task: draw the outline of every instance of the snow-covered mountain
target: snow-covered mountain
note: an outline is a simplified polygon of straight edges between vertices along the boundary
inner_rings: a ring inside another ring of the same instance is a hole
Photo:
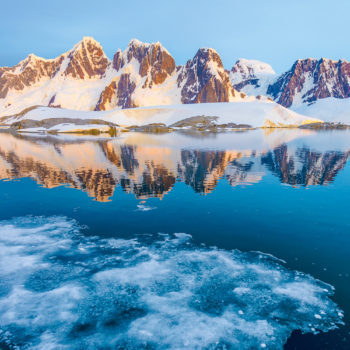
[[[88,110],[92,109],[94,102],[98,100],[101,91],[110,79],[108,74],[111,64],[109,60],[104,53],[101,45],[91,38],[83,38],[74,48],[58,57],[54,59],[43,59],[32,54],[15,66],[0,68],[0,115],[8,115],[22,111],[25,108],[35,105],[55,106],[83,110]]]
[[[259,95],[266,95],[267,93],[268,86],[274,82],[278,77],[276,73],[270,65],[261,61],[244,59],[240,58],[235,64],[232,68],[230,72],[230,80],[232,84],[235,89],[248,95],[258,96]]]
[[[178,66],[172,56],[159,42],[149,44],[133,39],[124,51],[117,50],[112,60],[106,56],[100,44],[91,37],[85,37],[67,52],[54,59],[44,59],[31,54],[18,64],[12,67],[0,67],[0,117],[10,116],[20,113],[30,107],[37,106],[57,107],[81,111],[99,111],[140,107],[188,104],[208,102],[229,102],[253,100],[261,95],[272,99],[283,106],[305,115],[329,121],[342,121],[350,125],[349,104],[341,100],[350,97],[350,63],[344,60],[335,61],[328,59],[306,59],[296,61],[290,70],[278,76],[269,64],[255,60],[239,59],[229,71],[225,69],[218,53],[212,48],[200,48],[192,59],[188,60],[185,65]]]
[[[0,68],[0,116],[12,115],[34,105],[40,105],[58,107],[84,111],[97,110],[110,110],[116,108],[126,108],[144,106],[207,102],[227,102],[240,99],[240,95],[233,88],[219,56],[214,49],[199,49],[193,59],[188,61],[185,66],[176,66],[175,61],[168,51],[158,42],[150,44],[133,39],[125,51],[117,50],[112,61],[107,58],[100,44],[90,37],[84,37],[82,41],[77,44],[69,51],[54,59],[43,59],[32,54],[15,66]]]
[[[278,103],[288,108],[297,108],[303,105],[309,105],[317,100],[331,97],[342,99],[350,97],[350,63],[344,60],[335,61],[323,58],[319,60],[308,58],[309,59],[298,60],[294,63],[290,70],[278,76],[269,64],[262,62],[253,60],[239,59],[232,68],[230,72],[230,79],[232,84],[235,89],[248,95],[263,95],[271,97]]]

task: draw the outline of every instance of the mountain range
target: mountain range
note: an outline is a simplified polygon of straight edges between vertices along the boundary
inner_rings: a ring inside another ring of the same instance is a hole
[[[331,98],[332,103],[350,97],[350,63],[344,60],[335,61],[323,58],[319,60],[310,58],[296,61],[290,70],[280,75],[276,74],[270,65],[255,60],[239,59],[230,70],[225,69],[218,53],[212,48],[200,48],[192,59],[188,60],[185,65],[177,65],[173,57],[159,42],[149,44],[132,39],[125,51],[117,50],[112,60],[107,57],[101,45],[91,37],[85,37],[67,52],[54,59],[44,59],[31,54],[13,67],[0,67],[0,116],[7,116],[19,113],[28,107],[37,106],[59,107],[83,111],[97,111],[149,106],[202,103],[211,102],[230,102],[261,98],[265,96],[283,106],[308,115],[306,108],[321,100]]]

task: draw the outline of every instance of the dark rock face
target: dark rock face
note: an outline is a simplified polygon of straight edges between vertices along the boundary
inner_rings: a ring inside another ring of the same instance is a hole
[[[107,110],[113,108],[117,106],[124,108],[130,108],[137,107],[132,99],[132,93],[134,92],[136,85],[130,78],[130,73],[126,74],[122,74],[119,79],[111,82],[103,91],[96,106],[95,110]]]
[[[140,70],[139,72],[142,77],[146,76],[149,70],[150,72],[151,80],[145,82],[145,86],[152,87],[153,84],[160,84],[164,82],[167,77],[171,75],[174,71],[176,67],[175,62],[172,56],[158,44],[152,44],[145,53],[140,63]]]
[[[112,62],[113,68],[117,71],[119,71],[122,66],[124,64],[122,56],[122,51],[119,49],[118,49],[113,58],[113,64]]]
[[[293,103],[297,95],[300,95],[301,101],[307,103],[311,103],[319,99],[330,97],[341,98],[346,98],[350,97],[350,63],[343,60],[335,61],[323,58],[319,60],[309,59],[299,60],[295,62],[290,71],[283,73],[276,82],[268,87],[267,93],[273,97],[277,102],[286,107],[290,107]]]
[[[132,82],[130,78],[130,74],[122,74],[119,81],[117,88],[117,105],[122,107],[123,108],[128,108],[137,107],[133,101],[132,100],[131,96],[134,91],[136,86],[134,82]]]
[[[238,91],[242,90],[245,87],[249,85],[251,85],[255,87],[260,87],[259,80],[258,78],[251,78],[234,85],[234,88]]]
[[[235,96],[235,92],[230,82],[227,72],[224,70],[222,62],[218,54],[213,49],[199,49],[193,59],[188,61],[185,66],[181,68],[178,78],[178,86],[183,86],[181,93],[183,103],[219,102],[228,102],[230,97],[231,96]]]

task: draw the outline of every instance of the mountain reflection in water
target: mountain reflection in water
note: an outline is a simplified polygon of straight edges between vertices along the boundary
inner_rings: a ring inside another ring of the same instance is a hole
[[[333,149],[329,140],[342,134],[344,139],[349,138],[346,131],[339,135],[335,132],[321,133],[299,130],[277,130],[271,133],[257,130],[241,134],[224,134],[209,138],[193,138],[182,135],[151,135],[132,133],[116,139],[71,139],[18,136],[5,133],[0,133],[0,179],[13,179],[29,177],[44,187],[51,188],[64,184],[83,191],[98,201],[110,201],[116,187],[121,186],[124,191],[134,194],[137,198],[162,197],[172,189],[176,182],[184,182],[196,192],[202,194],[207,194],[214,190],[219,180],[224,179],[232,186],[254,184],[260,182],[266,175],[271,174],[278,178],[281,183],[298,186],[326,185],[332,182],[345,165],[350,155],[350,143],[345,142],[343,149]]]

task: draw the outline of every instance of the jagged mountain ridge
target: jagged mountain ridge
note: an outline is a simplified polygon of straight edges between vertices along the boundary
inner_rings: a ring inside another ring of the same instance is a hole
[[[350,97],[350,63],[344,60],[337,61],[326,59],[306,59],[296,61],[290,70],[280,75],[276,74],[270,65],[255,60],[239,59],[229,71],[224,68],[220,57],[214,49],[202,48],[184,65],[178,66],[171,55],[159,42],[150,44],[132,39],[125,51],[117,50],[112,60],[106,56],[101,45],[91,37],[85,37],[67,52],[54,59],[44,59],[31,54],[18,64],[12,67],[0,67],[0,117],[16,114],[29,107],[36,105],[65,108],[84,111],[121,109],[134,107],[212,102],[231,102],[240,100],[247,95],[255,96],[262,95],[268,96],[283,106],[297,110],[299,106],[306,106],[318,100],[330,97],[341,99]]]
[[[126,108],[143,106],[207,102],[229,102],[241,98],[233,88],[219,56],[214,49],[199,49],[193,59],[188,61],[185,66],[177,66],[174,59],[170,54],[159,42],[150,44],[141,42],[135,39],[130,41],[126,51],[117,50],[112,60],[108,59],[99,43],[90,37],[86,37],[69,51],[54,59],[43,59],[32,54],[15,66],[0,68],[0,106],[1,116],[14,114],[34,105],[41,105],[87,111],[92,110],[110,110],[116,108]]]

